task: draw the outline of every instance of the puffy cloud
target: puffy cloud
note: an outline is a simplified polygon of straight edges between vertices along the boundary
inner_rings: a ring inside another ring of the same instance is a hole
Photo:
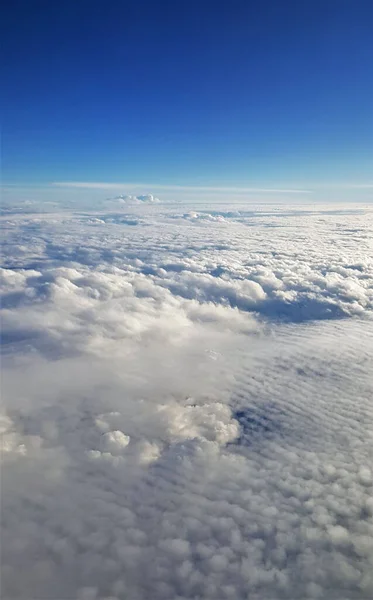
[[[120,195],[113,198],[106,199],[106,204],[116,206],[124,205],[124,206],[128,205],[139,204],[143,203],[144,204],[156,204],[160,202],[159,198],[156,197],[151,194],[146,194],[142,195]]]
[[[132,215],[139,225],[131,228],[104,213],[19,216],[4,220],[4,267],[0,272],[2,288],[3,411],[0,421],[2,445],[2,586],[3,598],[149,599],[313,599],[351,600],[372,598],[373,480],[371,462],[373,444],[372,373],[372,266],[370,250],[371,211],[302,210],[294,208],[253,210],[206,207],[206,213],[224,220],[183,218],[162,205],[145,210],[139,202]]]

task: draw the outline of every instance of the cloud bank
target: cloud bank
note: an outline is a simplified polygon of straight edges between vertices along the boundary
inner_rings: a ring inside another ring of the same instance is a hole
[[[337,600],[370,599],[373,594],[373,482],[372,467],[373,431],[372,384],[373,316],[372,210],[365,208],[242,207],[175,209],[141,200],[126,204],[128,211],[3,216],[4,248],[2,273],[2,426],[2,597],[9,599],[147,600],[216,599],[292,600],[317,598]]]

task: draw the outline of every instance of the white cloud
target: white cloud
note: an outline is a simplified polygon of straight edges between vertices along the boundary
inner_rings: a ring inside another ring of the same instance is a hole
[[[0,421],[2,440],[2,590],[4,598],[53,598],[139,600],[243,598],[286,600],[324,598],[333,600],[370,599],[373,594],[371,567],[373,556],[373,482],[371,460],[373,444],[372,378],[373,332],[372,307],[373,271],[371,244],[372,211],[366,210],[276,208],[199,207],[193,214],[139,201],[119,220],[101,211],[82,214],[8,216],[2,220],[4,235],[4,267],[0,272],[2,288],[3,412]]]
[[[137,196],[131,195],[120,195],[113,198],[107,199],[106,203],[110,205],[127,205],[143,203],[148,203],[150,204],[159,203],[159,199],[151,194],[146,194]]]
[[[51,185],[58,187],[91,189],[112,189],[135,188],[149,188],[157,190],[188,192],[209,192],[242,194],[253,193],[293,194],[310,194],[313,190],[302,189],[257,187],[217,186],[201,186],[179,185],[168,185],[145,183],[135,183],[131,182],[123,183],[97,182],[82,182],[75,181],[71,182],[55,182]]]

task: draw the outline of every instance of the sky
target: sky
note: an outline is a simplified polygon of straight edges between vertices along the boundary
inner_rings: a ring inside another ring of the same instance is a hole
[[[3,108],[0,282],[1,593],[3,600],[367,600],[373,599],[373,210],[372,143],[373,3],[369,0],[177,1],[7,0],[0,26],[4,60],[1,79]]]
[[[201,187],[253,189],[251,195],[267,194],[257,190],[323,190],[323,199],[369,199],[372,184],[373,94],[372,79],[373,51],[372,34],[373,6],[370,0],[317,0],[307,3],[290,0],[281,3],[273,1],[192,2],[141,1],[77,2],[69,0],[63,3],[17,0],[6,3],[0,28],[5,58],[2,73],[3,132],[2,137],[2,177],[6,198],[25,199],[33,194],[56,198],[73,194],[85,183],[89,194],[93,183],[117,185],[120,193],[159,193],[177,200],[183,188],[201,195]],[[78,183],[80,187],[63,186],[67,183]]]

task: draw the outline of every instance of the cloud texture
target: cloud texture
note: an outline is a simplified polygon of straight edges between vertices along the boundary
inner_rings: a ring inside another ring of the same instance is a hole
[[[368,208],[230,207],[171,207],[141,200],[116,213],[117,207],[96,213],[10,214],[3,218],[2,320],[3,410],[1,418],[2,446],[2,594],[4,598],[155,600],[210,599],[291,600],[306,599],[359,600],[373,597],[373,426],[372,383],[373,317],[372,211]]]

